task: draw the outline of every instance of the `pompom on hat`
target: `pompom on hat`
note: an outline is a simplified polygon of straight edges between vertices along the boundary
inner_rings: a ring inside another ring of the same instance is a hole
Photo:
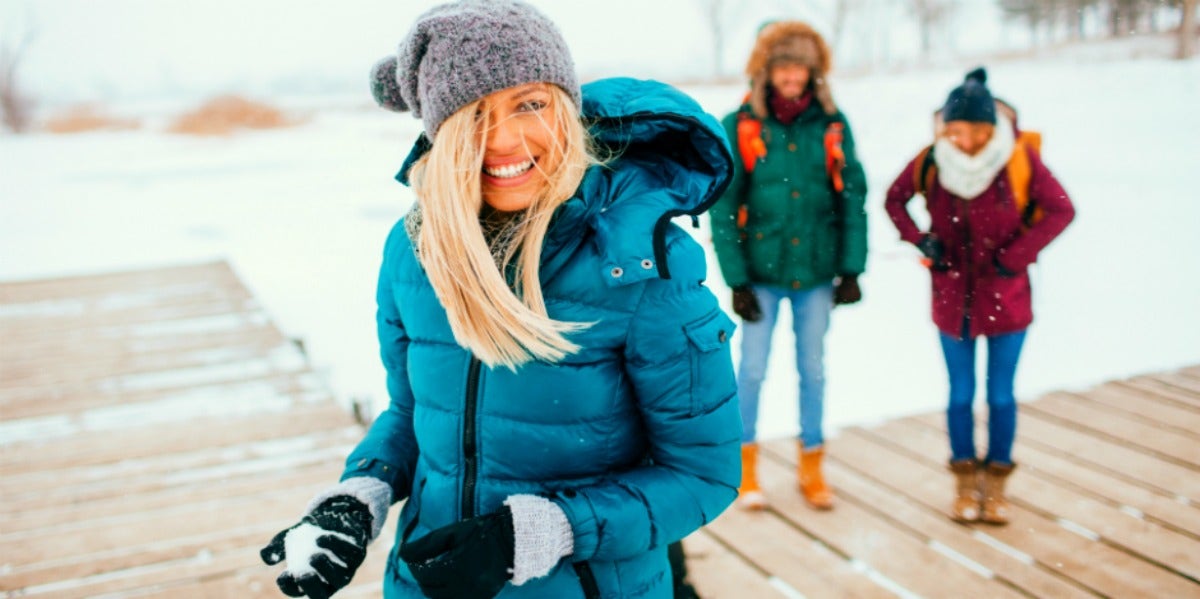
[[[573,60],[563,36],[553,22],[527,3],[511,0],[463,0],[435,6],[418,18],[399,47],[397,54],[385,57],[374,66],[371,75],[372,94],[379,105],[397,112],[410,111],[423,120],[426,136],[432,140],[443,121],[459,109],[491,93],[514,86],[538,82],[552,83],[566,91],[578,108],[581,104],[581,94]]]
[[[964,121],[997,124],[995,100],[986,86],[987,74],[983,66],[973,70],[966,75],[962,84],[951,91],[941,111],[942,122],[956,121]]]

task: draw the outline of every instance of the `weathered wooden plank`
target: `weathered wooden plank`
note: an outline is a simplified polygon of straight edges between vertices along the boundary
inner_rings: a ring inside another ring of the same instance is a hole
[[[686,537],[683,542],[689,571],[689,580],[706,599],[720,599],[742,597],[751,597],[767,599],[785,597],[779,590],[771,585],[767,576],[759,571],[712,537],[704,528]]]
[[[1018,423],[1018,434],[1024,443],[1034,444],[1072,456],[1080,461],[1116,474],[1128,480],[1135,481],[1168,496],[1184,496],[1195,503],[1200,496],[1200,478],[1191,469],[1160,460],[1117,442],[1081,432],[1073,428],[1037,418],[1035,414],[1022,415]]]
[[[0,544],[19,544],[21,551],[8,557],[7,562],[13,568],[77,555],[81,556],[119,549],[168,543],[179,537],[194,536],[215,530],[242,528],[263,520],[265,514],[299,514],[307,500],[327,484],[305,488],[289,489],[266,494],[184,504],[125,517],[108,518],[67,524],[47,529],[0,534]],[[62,542],[65,537],[73,542]]]
[[[36,473],[12,477],[4,482],[3,505],[5,510],[33,505],[70,507],[84,502],[124,495],[147,493],[187,483],[219,482],[233,476],[306,467],[316,463],[330,463],[340,470],[340,464],[361,435],[356,428],[335,430],[307,436],[300,444],[286,439],[276,442],[250,443],[240,446],[158,456],[113,464],[72,470],[61,470],[51,475]]]
[[[75,384],[119,377],[143,372],[195,367],[216,362],[229,362],[268,355],[282,347],[295,348],[272,326],[249,323],[243,328],[200,335],[179,336],[175,342],[134,345],[128,342],[94,342],[85,348],[24,352],[19,360],[6,360],[0,367],[0,377],[5,388],[45,388],[49,391],[69,380]],[[70,364],[70,371],[63,372],[62,364]]]
[[[1150,395],[1162,401],[1168,402],[1180,409],[1200,413],[1200,407],[1196,406],[1191,397],[1183,391],[1170,386],[1141,378],[1111,381],[1112,385],[1124,387]]]
[[[1200,470],[1200,443],[1196,439],[1127,417],[1125,412],[1109,409],[1091,402],[1082,401],[1071,395],[1053,393],[1021,406],[1024,414],[1034,414],[1044,419],[1119,441],[1128,447],[1139,448],[1160,458],[1194,470]]]
[[[56,385],[32,387],[18,387],[0,390],[0,402],[6,419],[27,418],[56,413],[47,411],[47,402],[60,408],[57,413],[72,413],[94,408],[149,401],[173,394],[194,394],[208,388],[215,390],[220,387],[259,381],[276,377],[290,382],[310,370],[302,357],[281,352],[244,360],[203,364],[192,367],[151,371],[115,377],[104,377],[89,381],[64,381]]]
[[[289,409],[286,416],[288,426],[264,426],[262,414],[238,414],[193,418],[175,422],[166,422],[151,428],[139,428],[82,433],[51,440],[36,439],[32,441],[5,446],[0,455],[0,475],[7,476],[34,471],[48,471],[64,468],[91,466],[170,453],[182,453],[211,448],[297,437],[351,424],[349,413],[330,402],[309,404],[301,403]]]
[[[327,486],[335,483],[341,470],[340,464],[326,461],[286,469],[243,473],[234,472],[218,480],[191,481],[138,493],[135,498],[121,495],[93,500],[64,509],[61,505],[35,505],[24,511],[6,509],[0,516],[0,529],[7,533],[48,528],[95,520],[130,516],[156,509],[168,508],[193,502],[212,501],[223,498],[251,495],[289,488],[319,486],[323,483]]]
[[[1142,515],[1153,521],[1196,538],[1200,540],[1200,511],[1177,500],[1119,477],[1110,472],[1083,465],[1051,450],[1043,449],[1036,444],[1025,443],[1018,427],[1018,438],[1016,450],[1022,461],[1021,473],[1040,476],[1049,481],[1072,486],[1096,500],[1107,502],[1125,513],[1136,517]],[[944,434],[946,421],[940,415],[928,414],[913,419]],[[984,422],[978,422],[977,438],[984,439]]]
[[[1200,406],[1200,380],[1190,377],[1170,372],[1163,372],[1149,375],[1146,377],[1157,383],[1167,385],[1177,390],[1182,391],[1183,395],[1189,398],[1195,405]]]
[[[1049,481],[1042,476],[1022,476],[1011,479],[1008,495],[1011,500],[1050,519],[1069,522],[1096,535],[1107,542],[1141,559],[1157,564],[1177,574],[1200,580],[1200,552],[1195,551],[1197,544],[1195,539],[1123,512],[1109,503],[1102,503],[1056,481]],[[916,455],[933,455],[945,446],[945,432],[928,427],[912,419],[904,419],[889,423],[879,429],[880,434],[893,435],[904,439],[904,445]],[[1019,463],[1022,459],[1019,445],[1016,449],[1016,458]],[[930,458],[930,463],[935,466],[941,463]]]
[[[1153,425],[1200,441],[1200,411],[1180,407],[1168,400],[1146,391],[1113,383],[1108,383],[1085,391],[1073,394],[1086,401],[1102,404],[1111,408],[1122,410]]]
[[[25,318],[5,320],[2,324],[7,336],[16,347],[40,351],[75,346],[81,339],[106,340],[128,336],[138,338],[169,334],[182,328],[194,328],[190,321],[209,322],[215,328],[219,326],[231,327],[242,321],[261,321],[265,316],[260,305],[248,296],[243,297],[211,296],[180,298],[176,301],[148,307],[136,307],[120,310],[85,312],[77,316],[48,319]],[[0,305],[1,309],[15,307]]]
[[[1186,386],[1182,386],[1172,381],[1167,377],[1146,375],[1132,378],[1120,383],[1131,385],[1146,389],[1152,390],[1162,396],[1166,397],[1183,406],[1196,410],[1200,410],[1200,394]]]
[[[841,554],[851,556],[901,588],[924,597],[960,597],[964,596],[1015,597],[1020,595],[1006,585],[984,576],[919,541],[890,521],[847,501],[841,501],[833,511],[815,512],[805,504],[798,491],[794,469],[773,460],[761,460],[759,464],[760,481],[768,500],[778,513],[793,525]],[[840,480],[831,476],[831,484],[837,489]],[[939,572],[937,577],[928,576],[929,571]]]
[[[189,596],[198,592],[207,596],[220,597],[242,596],[237,594],[207,594],[214,590],[234,588],[227,583],[213,582],[224,580],[242,580],[248,583],[245,589],[252,591],[257,583],[270,596],[280,596],[273,582],[281,567],[268,567],[259,560],[258,551],[279,531],[295,523],[303,506],[302,497],[296,493],[295,498],[300,501],[292,512],[296,517],[268,517],[245,527],[217,529],[204,534],[174,539],[169,543],[118,548],[110,551],[70,557],[54,562],[45,562],[28,567],[12,569],[0,578],[0,588],[27,589],[59,584],[83,592],[92,592],[94,581],[115,578],[121,580],[120,591],[132,596],[157,593],[170,589],[174,596]],[[247,557],[243,562],[235,562],[231,569],[208,573],[203,578],[186,577],[165,581],[161,578],[141,579],[139,572],[149,566],[181,563],[227,552],[237,552]],[[393,510],[378,540],[369,547],[367,558],[349,587],[343,592],[352,592],[353,587],[371,587],[377,592],[381,589],[383,571],[394,534],[399,503]]]
[[[1187,596],[1195,591],[1194,585],[1183,578],[1105,544],[1096,542],[1068,530],[1058,523],[1015,503],[1013,507],[1013,522],[1006,526],[972,525],[974,536],[1041,567],[1055,571],[1103,596]],[[843,430],[835,444],[864,443],[864,452],[875,456],[871,475],[894,492],[910,497],[941,513],[947,513],[954,494],[953,479],[936,457],[926,457],[908,449],[902,432],[881,427],[870,431],[854,428]],[[1023,477],[1014,476],[1009,485],[1011,491],[1019,491]]]
[[[786,583],[804,596],[813,599],[821,597],[894,597],[892,593],[878,586],[852,567],[850,562],[794,528],[789,523],[771,511],[749,512],[733,506],[706,527],[708,533],[736,551],[758,569]]]
[[[971,529],[951,521],[943,511],[933,510],[926,505],[893,492],[870,477],[877,467],[874,448],[862,443],[833,442],[827,465],[829,473],[838,480],[839,502],[852,502],[890,520],[926,545],[943,552],[947,549],[986,570],[994,577],[1033,596],[1046,597],[1093,597],[1092,593],[1072,580],[1048,569],[1036,567],[973,536]],[[791,448],[772,443],[766,447],[776,458],[789,461],[795,458]]]
[[[242,286],[226,261],[213,261],[203,263],[167,266],[154,268],[48,278],[0,282],[0,304],[21,304],[69,298],[85,298],[113,293],[125,293],[145,289],[156,290],[174,285],[194,283],[201,281],[212,284],[223,283],[228,286]]]

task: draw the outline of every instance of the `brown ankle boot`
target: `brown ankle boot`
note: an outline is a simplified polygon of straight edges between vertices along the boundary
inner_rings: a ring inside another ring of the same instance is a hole
[[[949,468],[956,478],[956,497],[952,507],[951,515],[952,519],[962,522],[974,522],[980,518],[981,498],[978,463],[973,458],[949,462]]]
[[[800,490],[805,499],[814,509],[827,510],[833,507],[834,494],[824,479],[822,468],[822,463],[824,452],[824,446],[807,451],[800,445],[798,476]]]
[[[738,490],[738,505],[744,509],[753,510],[760,510],[766,507],[766,501],[757,481],[756,468],[758,446],[754,443],[746,443],[741,446],[742,474],[741,484]]]
[[[1005,484],[1008,477],[1015,468],[1015,464],[1003,464],[989,463],[982,470],[982,509],[981,520],[991,524],[1003,525],[1008,523],[1011,515],[1011,507],[1005,497]]]

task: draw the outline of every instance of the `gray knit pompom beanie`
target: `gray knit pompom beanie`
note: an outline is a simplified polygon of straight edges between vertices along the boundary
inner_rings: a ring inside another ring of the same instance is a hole
[[[515,0],[464,0],[436,6],[419,17],[399,47],[398,53],[380,60],[371,71],[372,95],[381,106],[399,112],[410,111],[423,120],[426,135],[432,140],[443,121],[460,108],[493,92],[526,83],[545,82],[556,84],[568,93],[578,108],[581,104],[581,93],[573,62],[565,41],[555,24],[530,5]]]

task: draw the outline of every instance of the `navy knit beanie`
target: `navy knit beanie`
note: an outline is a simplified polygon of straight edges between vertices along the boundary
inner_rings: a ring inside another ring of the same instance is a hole
[[[435,6],[419,17],[399,47],[398,53],[380,60],[372,70],[371,85],[374,98],[383,107],[400,112],[409,111],[423,120],[426,136],[432,140],[443,121],[460,108],[496,91],[528,83],[543,82],[556,84],[567,92],[578,108],[581,104],[581,93],[573,61],[564,38],[552,21],[526,3],[512,0],[463,0]]]
[[[996,124],[995,102],[986,85],[987,74],[983,67],[979,67],[967,74],[962,85],[951,91],[942,109],[942,122],[959,121],[978,122]]]

